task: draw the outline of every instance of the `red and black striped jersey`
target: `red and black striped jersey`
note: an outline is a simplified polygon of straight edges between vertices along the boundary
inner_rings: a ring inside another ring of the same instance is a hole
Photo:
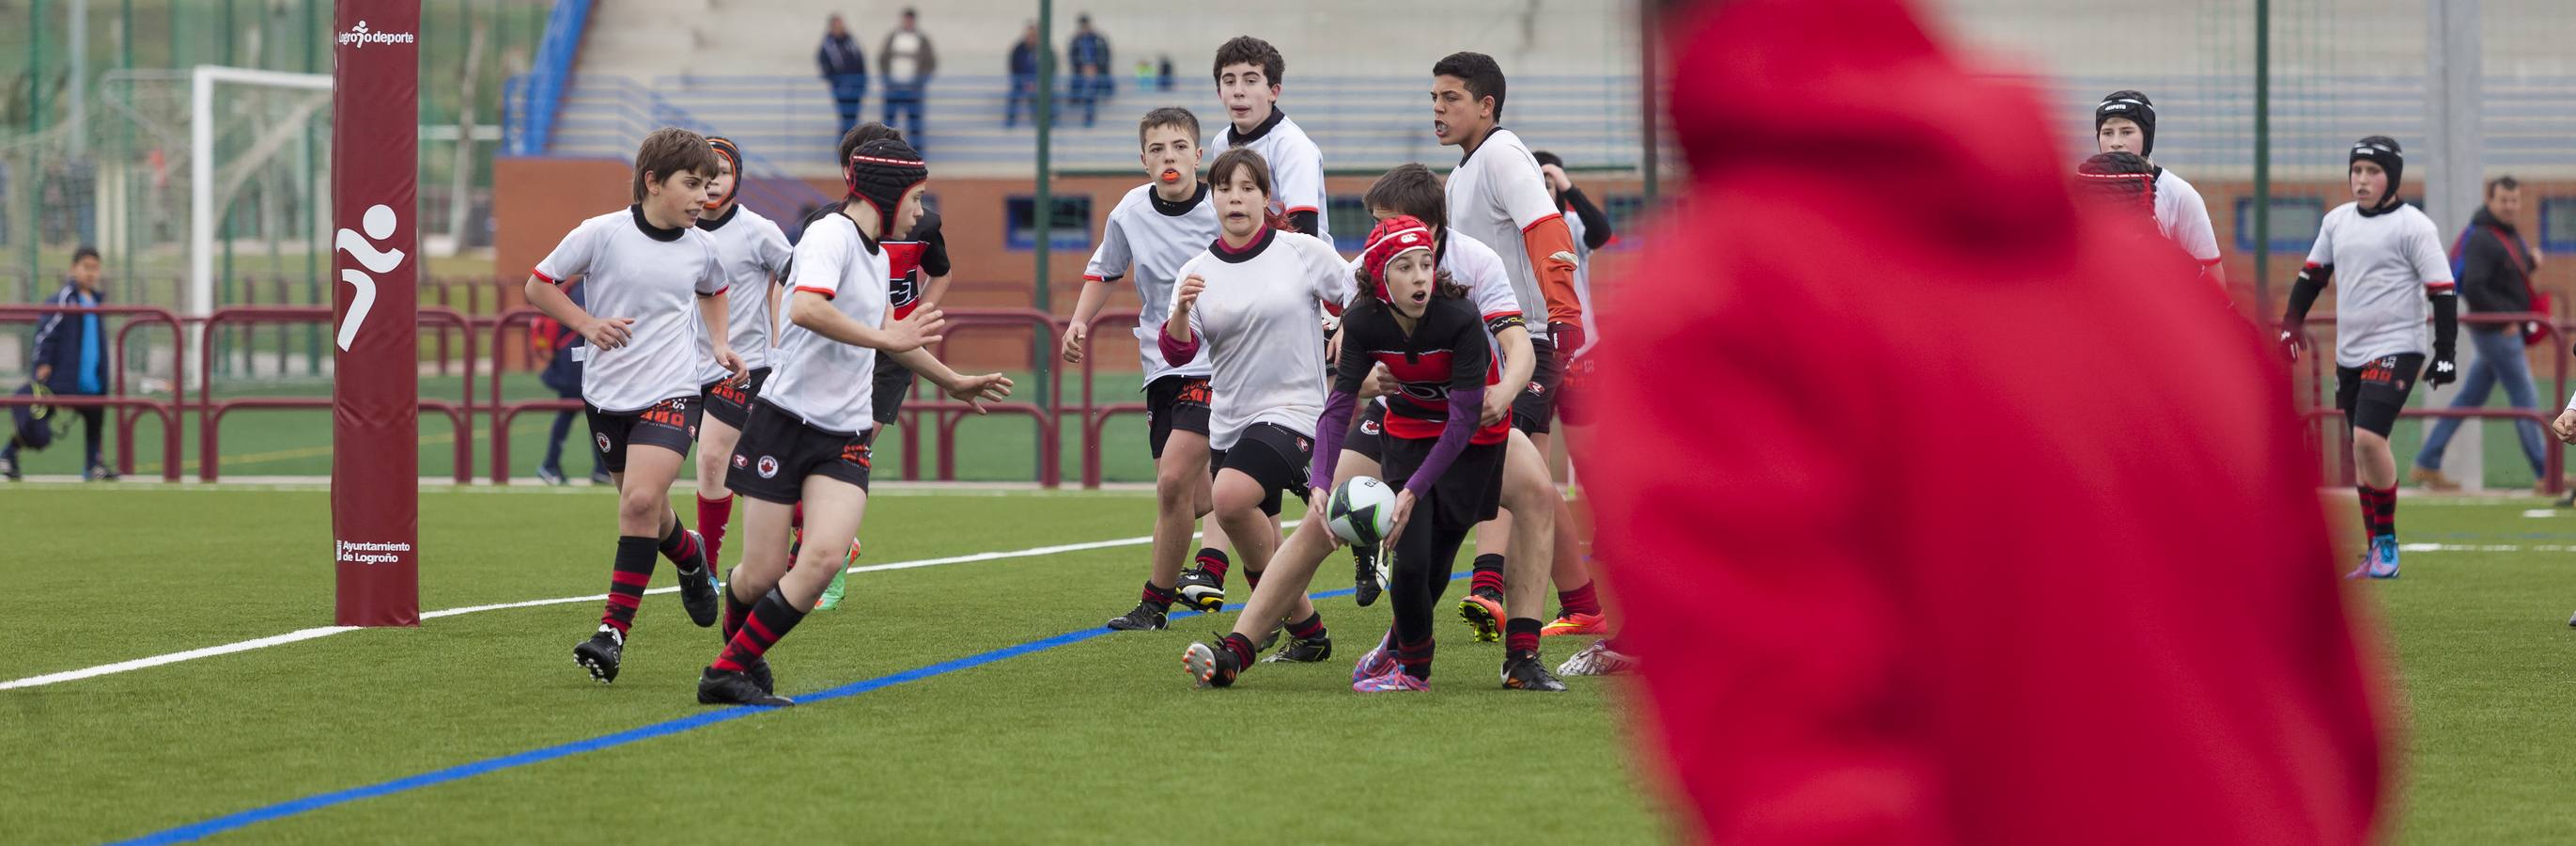
[[[891,319],[900,320],[909,316],[919,305],[926,277],[945,276],[952,269],[936,212],[924,211],[906,240],[882,242],[890,267],[889,298],[892,308]]]
[[[1335,369],[1334,391],[1356,395],[1373,366],[1384,365],[1399,384],[1399,390],[1387,396],[1386,435],[1407,439],[1438,439],[1448,420],[1450,391],[1482,387],[1490,389],[1500,382],[1499,362],[1476,309],[1464,300],[1434,296],[1410,336],[1405,333],[1391,307],[1370,297],[1343,315],[1341,357]],[[1500,444],[1508,435],[1510,421],[1506,418],[1474,432],[1471,444]]]

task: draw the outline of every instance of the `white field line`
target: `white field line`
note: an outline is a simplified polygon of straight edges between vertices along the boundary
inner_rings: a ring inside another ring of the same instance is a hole
[[[360,630],[350,626],[329,626],[304,629],[245,641],[0,682],[0,690],[45,686],[259,649]],[[990,552],[851,567],[846,571],[855,574],[1030,557],[1149,544],[1151,536],[1128,538]],[[605,602],[606,594],[599,594],[463,607],[422,612],[424,620],[490,611],[564,604]],[[675,586],[647,590],[647,594],[673,593],[680,589]]]
[[[2525,545],[2507,544],[2454,544],[2432,543],[2401,543],[2400,550],[2406,552],[2470,552],[2493,553],[2565,553],[2576,552],[2576,545],[2558,544]]]

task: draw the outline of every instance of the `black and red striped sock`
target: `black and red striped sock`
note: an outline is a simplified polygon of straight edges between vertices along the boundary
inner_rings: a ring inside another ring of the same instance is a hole
[[[680,572],[690,575],[697,572],[706,565],[703,548],[675,513],[673,517],[673,526],[657,543],[659,553],[673,562]]]
[[[628,632],[656,564],[655,539],[643,536],[622,536],[618,539],[613,566],[612,581],[601,623],[613,628],[622,635]]]
[[[1433,639],[1427,637],[1419,642],[1404,642],[1397,645],[1397,658],[1404,673],[1416,679],[1427,680],[1431,670],[1435,644]]]
[[[1158,586],[1149,581],[1145,583],[1141,593],[1141,598],[1143,602],[1154,606],[1159,609],[1167,611],[1177,598],[1174,588]]]
[[[2397,500],[2398,494],[2396,487],[2393,485],[2379,492],[2379,515],[2374,532],[2374,535],[2395,536]]]
[[[1259,584],[1262,579],[1262,572],[1248,569],[1243,574],[1243,579],[1246,586],[1246,593],[1247,601],[1250,594],[1257,591]]]
[[[2386,489],[2375,489],[2365,485],[2357,486],[2365,534],[2369,538],[2393,534],[2396,491],[2393,486]]]
[[[1504,585],[1503,573],[1505,564],[1505,556],[1498,554],[1485,554],[1475,557],[1472,566],[1470,591],[1490,590],[1496,593],[1502,592]]]
[[[1223,550],[1203,547],[1196,555],[1196,562],[1201,569],[1207,573],[1221,585],[1230,567],[1230,559]]]
[[[1587,581],[1581,587],[1570,590],[1562,590],[1558,592],[1562,610],[1566,615],[1579,614],[1588,614],[1597,615],[1601,613],[1594,582]]]
[[[796,610],[777,589],[773,588],[752,608],[743,625],[711,666],[718,671],[741,672],[759,659],[806,616],[806,612]]]
[[[1300,639],[1312,639],[1324,636],[1326,632],[1319,610],[1304,620],[1290,623],[1286,627],[1287,633],[1292,637]]]
[[[750,616],[754,603],[738,599],[735,595],[729,575],[723,595],[724,603],[724,614],[721,632],[724,639],[729,643],[734,636],[743,626],[745,620]]]
[[[1508,655],[1522,653],[1536,653],[1539,646],[1542,623],[1534,618],[1524,618],[1514,617],[1506,621],[1505,647]]]
[[[1237,660],[1238,668],[1248,668],[1255,660],[1255,644],[1245,635],[1229,633],[1219,644],[1234,655]]]

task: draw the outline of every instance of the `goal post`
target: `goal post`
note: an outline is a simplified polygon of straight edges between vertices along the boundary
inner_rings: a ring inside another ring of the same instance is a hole
[[[334,436],[331,492],[337,624],[361,626],[418,626],[418,349],[416,339],[416,284],[420,263],[417,219],[420,3],[415,0],[337,0],[334,32],[333,149],[331,177],[332,323]]]
[[[190,75],[190,164],[196,171],[190,181],[189,283],[185,314],[201,317],[211,312],[215,303],[214,265],[219,218],[215,211],[217,196],[229,175],[216,166],[216,88],[220,83],[327,92],[333,89],[333,76],[206,65],[195,66]],[[302,121],[282,121],[266,130],[264,139],[293,140],[305,130]],[[254,149],[279,142],[255,143]]]

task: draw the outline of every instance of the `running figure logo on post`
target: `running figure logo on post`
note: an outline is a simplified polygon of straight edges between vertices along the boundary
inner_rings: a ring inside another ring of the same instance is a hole
[[[349,351],[358,330],[371,310],[376,298],[376,282],[368,273],[383,274],[399,266],[406,256],[403,250],[379,248],[376,243],[390,238],[395,232],[398,221],[394,209],[378,203],[366,210],[362,222],[365,234],[346,228],[338,229],[335,238],[336,249],[348,253],[366,272],[353,268],[341,269],[341,279],[355,287],[355,293],[337,334],[337,345],[344,352]]]

